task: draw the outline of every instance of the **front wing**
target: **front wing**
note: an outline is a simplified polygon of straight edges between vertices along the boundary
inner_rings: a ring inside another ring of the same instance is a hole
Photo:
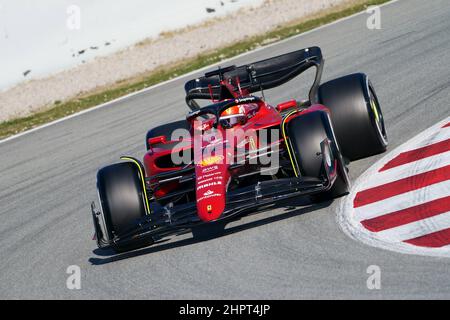
[[[215,221],[229,219],[246,211],[294,197],[316,194],[328,191],[336,181],[338,161],[333,158],[331,164],[327,164],[324,156],[323,165],[325,173],[322,178],[302,177],[280,179],[260,182],[252,186],[231,191],[227,195],[227,206],[220,219]],[[155,210],[134,225],[126,232],[111,239],[106,236],[103,213],[95,207],[94,203],[90,206],[94,222],[97,243],[99,248],[108,248],[117,245],[126,246],[135,242],[147,239],[154,241],[206,223],[198,218],[196,202],[171,207],[167,206]],[[321,145],[322,151],[326,148],[330,148],[329,142],[325,140]]]

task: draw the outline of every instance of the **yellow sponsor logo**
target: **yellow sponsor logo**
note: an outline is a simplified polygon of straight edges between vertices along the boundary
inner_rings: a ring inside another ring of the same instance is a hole
[[[200,164],[203,167],[218,164],[222,162],[224,158],[223,156],[217,155],[218,156],[214,156],[208,157],[202,160]]]

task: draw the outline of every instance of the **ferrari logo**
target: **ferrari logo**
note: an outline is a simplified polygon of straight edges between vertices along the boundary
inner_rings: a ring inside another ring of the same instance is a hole
[[[211,213],[212,211],[212,205],[208,205],[207,208],[208,213]]]

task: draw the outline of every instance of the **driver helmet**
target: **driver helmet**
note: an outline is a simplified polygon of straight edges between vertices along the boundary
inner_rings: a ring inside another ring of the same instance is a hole
[[[220,122],[222,126],[226,128],[230,128],[238,124],[244,124],[246,119],[245,110],[246,109],[241,106],[237,106],[237,105],[229,108],[222,112],[221,116],[220,117]]]

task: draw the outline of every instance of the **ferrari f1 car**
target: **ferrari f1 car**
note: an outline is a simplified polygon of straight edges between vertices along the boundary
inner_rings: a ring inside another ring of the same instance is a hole
[[[350,185],[347,166],[349,162],[385,152],[388,143],[383,117],[375,90],[366,75],[361,73],[352,74],[320,84],[324,62],[320,48],[312,47],[246,65],[220,68],[185,83],[186,103],[191,110],[183,120],[165,124],[149,130],[146,136],[147,151],[142,162],[132,157],[122,157],[122,162],[106,166],[97,172],[97,186],[100,205],[91,204],[97,243],[100,248],[113,248],[117,253],[147,246],[167,236],[192,231],[194,235],[239,215],[290,198],[308,196],[314,201],[330,200],[348,193]],[[274,107],[265,100],[264,91],[284,84],[313,66],[316,74],[307,99],[281,102]]]

